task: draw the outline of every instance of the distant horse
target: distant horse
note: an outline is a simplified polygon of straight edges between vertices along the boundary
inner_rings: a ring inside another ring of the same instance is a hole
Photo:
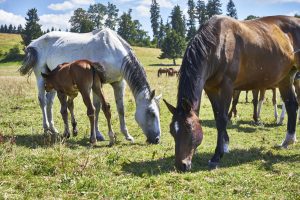
[[[159,68],[158,71],[157,76],[159,77],[163,74],[165,74],[167,76],[169,72],[169,69],[167,68]]]
[[[73,135],[76,136],[78,132],[77,127],[77,123],[75,119],[74,110],[74,105],[73,100],[78,94],[78,90],[81,94],[84,102],[87,108],[87,115],[90,121],[90,143],[95,145],[96,141],[95,120],[95,109],[92,103],[90,96],[91,90],[97,95],[101,102],[103,111],[107,120],[108,127],[109,131],[108,134],[110,138],[110,146],[115,143],[115,138],[114,133],[111,126],[111,115],[110,106],[105,100],[102,89],[102,84],[105,80],[105,72],[104,68],[100,64],[91,62],[86,60],[80,60],[70,63],[64,63],[60,65],[51,72],[47,74],[42,73],[41,75],[45,80],[45,90],[49,92],[54,89],[57,91],[57,94],[61,104],[61,112],[64,123],[64,132],[63,137],[70,138],[70,132],[68,122],[68,114],[67,110],[68,108],[71,114],[73,131]]]
[[[48,131],[57,132],[52,117],[52,106],[55,95],[55,91],[45,93],[44,86],[44,80],[41,75],[41,72],[46,73],[46,66],[53,70],[61,63],[66,62],[70,62],[74,60],[87,59],[101,64],[106,70],[106,83],[110,83],[113,87],[120,123],[120,128],[126,139],[133,142],[134,140],[128,131],[125,122],[124,105],[123,101],[125,89],[125,83],[123,79],[127,81],[135,99],[136,107],[135,119],[145,134],[149,143],[159,143],[161,132],[159,114],[159,97],[155,97],[155,90],[151,91],[144,69],[133,52],[129,44],[124,40],[115,32],[109,29],[104,29],[100,31],[95,31],[88,33],[54,32],[48,33],[33,41],[29,45],[26,49],[26,56],[20,71],[21,75],[30,74],[33,70],[37,79],[38,93],[38,97],[43,115],[43,123],[44,131]],[[97,95],[93,95],[94,104],[96,111],[95,115],[97,139],[102,140],[104,139],[98,128],[98,117],[100,109],[100,101]]]
[[[204,89],[208,96],[212,106],[216,123],[218,133],[217,144],[214,155],[209,162],[210,168],[216,168],[219,164],[224,152],[228,152],[229,137],[227,133],[228,112],[234,90],[246,90],[270,88],[278,86],[288,114],[288,118],[286,138],[281,145],[286,147],[296,141],[296,112],[298,105],[293,89],[292,84],[297,68],[300,69],[300,53],[295,53],[300,47],[300,19],[293,17],[282,16],[264,17],[259,19],[247,21],[239,21],[228,17],[214,16],[207,23],[201,26],[197,34],[190,42],[187,48],[181,65],[177,99],[177,107],[173,106],[166,101],[165,102],[169,110],[173,115],[172,121],[170,125],[170,131],[175,140],[175,164],[178,169],[184,171],[191,169],[191,161],[196,148],[201,144],[203,137],[203,133],[198,115],[200,107],[202,89]]]

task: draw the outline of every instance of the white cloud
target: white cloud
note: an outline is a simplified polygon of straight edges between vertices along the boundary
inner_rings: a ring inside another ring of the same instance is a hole
[[[48,29],[51,30],[52,26],[53,27],[58,30],[59,29],[63,30],[64,31],[66,29],[70,29],[71,25],[70,25],[69,21],[72,15],[72,12],[68,12],[70,13],[60,14],[48,14],[42,15],[39,17],[40,19],[39,23],[42,25],[42,28],[44,31]]]
[[[161,8],[172,8],[174,6],[172,2],[169,0],[157,0],[157,2]],[[152,0],[141,0],[140,5],[146,5],[150,6],[152,2]]]
[[[16,15],[12,13],[4,11],[5,10],[0,9],[0,24],[7,24],[7,25],[11,24],[15,26],[18,26],[20,23],[23,27],[25,24],[25,18],[19,15]]]
[[[0,0],[0,3],[2,3],[6,1],[7,0]]]
[[[140,5],[136,7],[136,9],[140,16],[146,17],[150,16],[150,8],[146,6],[142,5]]]
[[[89,5],[95,3],[95,0],[68,0],[70,1],[65,1],[62,3],[51,4],[47,7],[50,9],[55,10],[71,10],[84,5]]]

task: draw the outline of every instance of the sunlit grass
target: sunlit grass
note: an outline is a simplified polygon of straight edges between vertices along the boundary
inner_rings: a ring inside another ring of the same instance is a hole
[[[75,101],[75,113],[77,117],[79,133],[76,138],[72,137],[64,142],[59,138],[43,135],[41,110],[38,105],[36,83],[33,75],[29,78],[17,76],[17,65],[0,66],[0,199],[176,199],[299,199],[300,193],[300,145],[297,144],[286,150],[274,148],[284,138],[286,127],[286,118],[283,126],[277,126],[274,122],[271,93],[267,91],[267,98],[262,110],[262,119],[264,125],[255,127],[252,123],[252,103],[245,103],[244,93],[242,93],[237,109],[239,114],[228,126],[231,152],[222,159],[221,167],[214,171],[209,171],[207,163],[213,154],[216,143],[216,129],[210,103],[204,94],[200,114],[204,132],[204,140],[193,160],[193,167],[190,173],[178,173],[174,168],[174,142],[169,133],[169,125],[171,116],[164,104],[161,103],[161,119],[162,137],[160,145],[150,145],[145,142],[146,138],[134,120],[135,104],[133,96],[127,86],[125,98],[127,127],[129,131],[135,139],[135,143],[131,144],[125,140],[119,130],[119,123],[113,96],[113,91],[109,85],[104,86],[105,95],[112,106],[112,119],[113,127],[117,134],[118,143],[112,147],[108,147],[108,141],[100,142],[93,148],[89,148],[89,125],[85,107],[80,96]],[[172,60],[161,60],[157,59],[160,53],[157,49],[134,48],[145,68],[152,89],[156,89],[156,95],[160,94],[172,104],[176,104],[177,84],[177,77],[157,77],[157,69],[163,64],[171,64]],[[54,117],[57,128],[62,132],[63,128],[58,99],[54,104]],[[105,118],[101,112],[100,128],[108,140]],[[300,128],[297,124],[298,135]]]

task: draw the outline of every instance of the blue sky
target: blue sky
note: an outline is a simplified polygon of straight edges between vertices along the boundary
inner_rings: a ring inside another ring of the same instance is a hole
[[[133,9],[132,15],[134,19],[138,19],[141,23],[146,31],[152,36],[152,34],[149,16],[150,16],[149,10],[150,8],[151,0],[0,0],[0,24],[11,24],[16,25],[20,24],[25,25],[25,18],[27,10],[34,7],[37,8],[40,19],[40,24],[42,24],[42,29],[45,30],[52,27],[59,28],[63,30],[71,28],[68,22],[74,10],[79,7],[87,9],[90,4],[97,3],[101,3],[106,5],[108,1],[116,5],[120,11],[119,12],[119,16],[130,8]],[[293,15],[296,13],[300,13],[300,0],[233,0],[237,9],[239,19],[243,19],[251,14],[259,16],[278,15]],[[185,14],[187,10],[187,0],[157,0],[161,8],[161,12],[164,22],[166,22],[174,5],[180,5]],[[226,6],[229,0],[221,0],[224,15],[226,12]]]

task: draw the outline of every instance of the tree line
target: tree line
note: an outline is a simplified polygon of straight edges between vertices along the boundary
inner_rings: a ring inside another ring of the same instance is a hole
[[[105,5],[100,3],[90,5],[87,10],[81,8],[75,9],[69,21],[71,25],[70,31],[73,32],[83,33],[105,28],[106,27],[116,31],[122,37],[132,45],[136,46],[155,47],[162,49],[161,59],[168,58],[173,60],[174,65],[176,65],[176,58],[182,57],[186,46],[190,39],[194,37],[198,28],[213,16],[223,14],[221,9],[222,5],[220,0],[208,0],[206,4],[204,0],[188,0],[187,3],[188,8],[187,13],[187,19],[179,5],[175,5],[165,23],[160,13],[160,6],[157,0],[152,0],[150,11],[150,19],[153,35],[152,40],[146,31],[142,29],[142,25],[139,20],[132,18],[132,9],[130,9],[119,16],[119,10],[116,5],[109,2]],[[33,8],[27,11],[27,16],[25,17],[26,23],[24,29],[20,24],[17,28],[11,25],[1,25],[0,32],[7,33],[18,33],[22,35],[23,43],[26,46],[34,39],[47,32],[57,30],[54,28],[43,32],[39,23],[39,18],[37,13],[37,9]],[[226,15],[237,19],[238,17],[236,8],[233,0],[228,0]],[[254,19],[260,17],[252,15],[249,15],[246,20]]]

